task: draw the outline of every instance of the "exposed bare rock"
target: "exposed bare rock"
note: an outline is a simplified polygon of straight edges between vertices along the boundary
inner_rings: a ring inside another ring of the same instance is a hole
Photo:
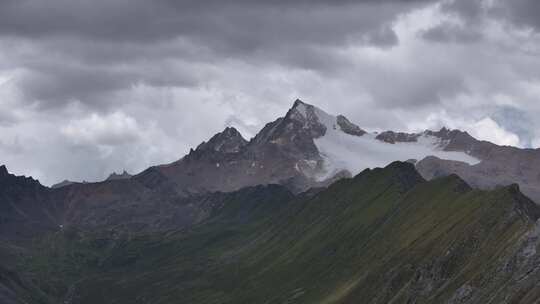
[[[133,176],[124,170],[122,173],[118,174],[115,172],[111,173],[107,179],[105,180],[113,180],[128,179],[132,177]]]
[[[350,122],[346,117],[342,115],[338,115],[337,118],[337,123],[341,130],[347,134],[357,136],[362,136],[367,133],[367,132],[362,129],[356,125]]]
[[[211,151],[225,153],[236,153],[240,151],[248,142],[243,138],[239,131],[232,127],[227,127],[224,131],[213,136],[208,142],[204,142],[200,144],[197,148],[197,150],[202,151]]]
[[[381,133],[376,136],[376,139],[387,143],[394,144],[397,142],[416,142],[421,135],[421,134],[406,133],[400,132],[386,131]]]

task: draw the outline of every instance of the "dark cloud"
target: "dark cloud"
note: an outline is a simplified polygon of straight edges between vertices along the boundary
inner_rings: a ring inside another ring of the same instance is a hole
[[[419,32],[420,37],[432,42],[443,43],[473,43],[484,39],[481,30],[483,29],[486,16],[486,6],[483,0],[474,1],[468,0],[446,0],[441,2],[440,11],[444,14],[457,19],[452,21],[444,21],[428,29]]]
[[[388,21],[388,17],[412,6],[431,1],[427,0],[345,1],[249,1],[240,0],[228,1],[116,0],[79,1],[61,0],[53,0],[45,2],[37,0],[3,1],[0,12],[0,31],[6,35],[37,37],[60,35],[83,37],[90,39],[106,39],[127,41],[152,41],[180,36],[188,36],[196,38],[221,37],[229,41],[239,43],[240,47],[249,48],[252,43],[260,43],[266,41],[302,40],[323,41],[335,39],[342,39],[353,31],[362,31],[376,20]],[[320,18],[322,12],[326,18]]]
[[[390,47],[398,44],[399,40],[396,34],[390,26],[391,25],[387,24],[382,26],[377,30],[371,32],[365,36],[365,40],[368,45],[375,45],[383,47]]]
[[[460,93],[467,91],[467,87],[462,75],[452,70],[443,69],[434,62],[431,65],[427,64],[423,66],[412,66],[406,70],[399,71],[393,70],[389,70],[382,73],[379,71],[373,71],[374,75],[362,81],[366,82],[366,88],[379,106],[391,109],[401,108],[410,109],[416,109],[428,106],[439,105],[443,99],[450,98]]]
[[[441,7],[444,12],[458,16],[469,25],[477,25],[485,18],[503,20],[512,25],[519,27],[532,29],[536,31],[540,31],[540,18],[538,18],[540,11],[540,2],[536,0],[500,0],[494,1],[480,0],[476,1],[466,0],[446,0]]]
[[[530,28],[538,32],[540,31],[540,2],[535,0],[508,0],[504,1],[495,2],[495,5],[492,9],[492,13],[497,17],[504,18],[511,23],[519,27]]]
[[[33,63],[26,66],[24,72],[20,73],[15,80],[16,84],[20,86],[28,101],[32,102],[37,101],[40,106],[48,108],[54,108],[70,101],[81,101],[104,107],[111,106],[109,96],[116,91],[141,83],[153,86],[193,86],[199,83],[195,74],[190,71],[189,65],[179,70],[174,69],[174,64],[163,62],[157,67],[147,63],[133,63],[129,66],[124,66],[120,64],[109,65],[105,64],[84,64],[80,62],[74,62],[58,60],[49,61]]]
[[[447,0],[442,3],[441,7],[442,11],[448,13],[456,15],[461,17],[464,21],[468,22],[472,22],[477,21],[484,14],[485,6],[485,0]]]
[[[110,94],[141,84],[153,86],[205,86],[211,69],[203,66],[203,72],[193,64],[220,65],[223,60],[236,59],[257,64],[276,64],[313,70],[333,71],[346,64],[332,49],[359,43],[381,47],[388,47],[398,44],[398,39],[390,25],[398,15],[434,1],[427,0],[343,1],[257,1],[237,0],[233,1],[111,0],[79,1],[65,0],[40,1],[36,0],[5,0],[0,5],[0,36],[6,44],[7,62],[22,71],[15,80],[29,101],[38,103],[43,107],[55,107],[74,101],[81,102],[92,107],[108,107]]]
[[[458,25],[450,23],[443,23],[427,30],[421,32],[420,34],[424,39],[435,42],[447,42],[466,43],[470,43],[477,42],[482,39],[482,35],[478,32],[473,29]]]

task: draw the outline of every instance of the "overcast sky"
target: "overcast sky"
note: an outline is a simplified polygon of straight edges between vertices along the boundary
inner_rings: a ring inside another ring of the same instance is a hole
[[[151,165],[171,162],[183,156],[189,149],[227,126],[235,126],[249,139],[266,123],[284,114],[297,97],[334,114],[342,113],[365,129],[414,131],[445,126],[467,130],[476,137],[502,144],[530,147],[540,147],[540,0],[457,0],[453,1],[407,0],[275,0],[267,1],[229,0],[0,0],[0,163],[5,163],[11,172],[34,176],[47,185],[63,180],[101,180],[113,171],[127,170],[133,174]]]

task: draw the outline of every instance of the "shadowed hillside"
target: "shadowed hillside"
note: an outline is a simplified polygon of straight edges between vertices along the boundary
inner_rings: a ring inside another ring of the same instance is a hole
[[[504,297],[514,303],[531,303],[539,291],[534,283],[540,274],[530,266],[535,265],[537,241],[535,223],[540,214],[537,206],[512,186],[490,191],[474,190],[455,175],[426,182],[410,163],[395,162],[383,169],[365,170],[354,178],[341,180],[324,190],[309,192],[294,196],[282,186],[258,186],[227,194],[219,207],[214,209],[208,219],[192,227],[178,231],[140,234],[117,234],[107,231],[89,233],[75,229],[52,234],[34,245],[33,255],[20,261],[19,271],[30,277],[46,292],[69,303],[409,303],[500,303]]]

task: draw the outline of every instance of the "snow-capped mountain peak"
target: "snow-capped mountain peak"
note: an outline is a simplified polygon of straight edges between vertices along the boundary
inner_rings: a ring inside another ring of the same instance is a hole
[[[323,134],[318,134],[313,138],[317,138],[325,135],[328,130],[337,130],[352,135],[361,136],[365,134],[366,132],[356,125],[352,123],[343,115],[334,116],[315,106],[305,103],[297,98],[288,114],[287,112],[286,118],[298,121],[302,123],[304,129],[324,129],[324,132],[319,132]]]
[[[480,160],[460,150],[446,149],[453,139],[460,136],[460,132],[444,129],[438,132],[428,131],[420,133],[406,133],[389,131],[378,134],[369,133],[350,121],[343,115],[333,115],[317,107],[297,99],[283,119],[277,120],[272,128],[266,128],[272,133],[264,136],[272,143],[284,146],[295,146],[294,151],[310,151],[303,154],[312,160],[317,160],[319,170],[314,174],[313,169],[303,173],[318,180],[325,180],[344,170],[348,171],[352,174],[356,174],[367,168],[382,167],[396,160],[406,161],[411,159],[420,160],[428,156],[435,156],[442,159],[455,160],[471,164],[478,164]]]
[[[445,149],[450,142],[452,131],[448,130],[442,130],[438,132],[427,131],[422,133],[399,133],[388,131],[380,134],[368,133],[350,121],[343,115],[334,116],[315,106],[296,100],[293,106],[286,115],[286,119],[294,120],[302,125],[304,129],[317,130],[325,130],[321,132],[316,132],[312,138],[323,162],[323,169],[317,177],[320,180],[328,178],[343,170],[356,174],[366,168],[380,167],[396,160],[406,161],[412,159],[420,160],[428,156],[436,156],[442,159],[455,160],[465,162],[469,164],[476,164],[481,161],[461,151],[446,151]]]

